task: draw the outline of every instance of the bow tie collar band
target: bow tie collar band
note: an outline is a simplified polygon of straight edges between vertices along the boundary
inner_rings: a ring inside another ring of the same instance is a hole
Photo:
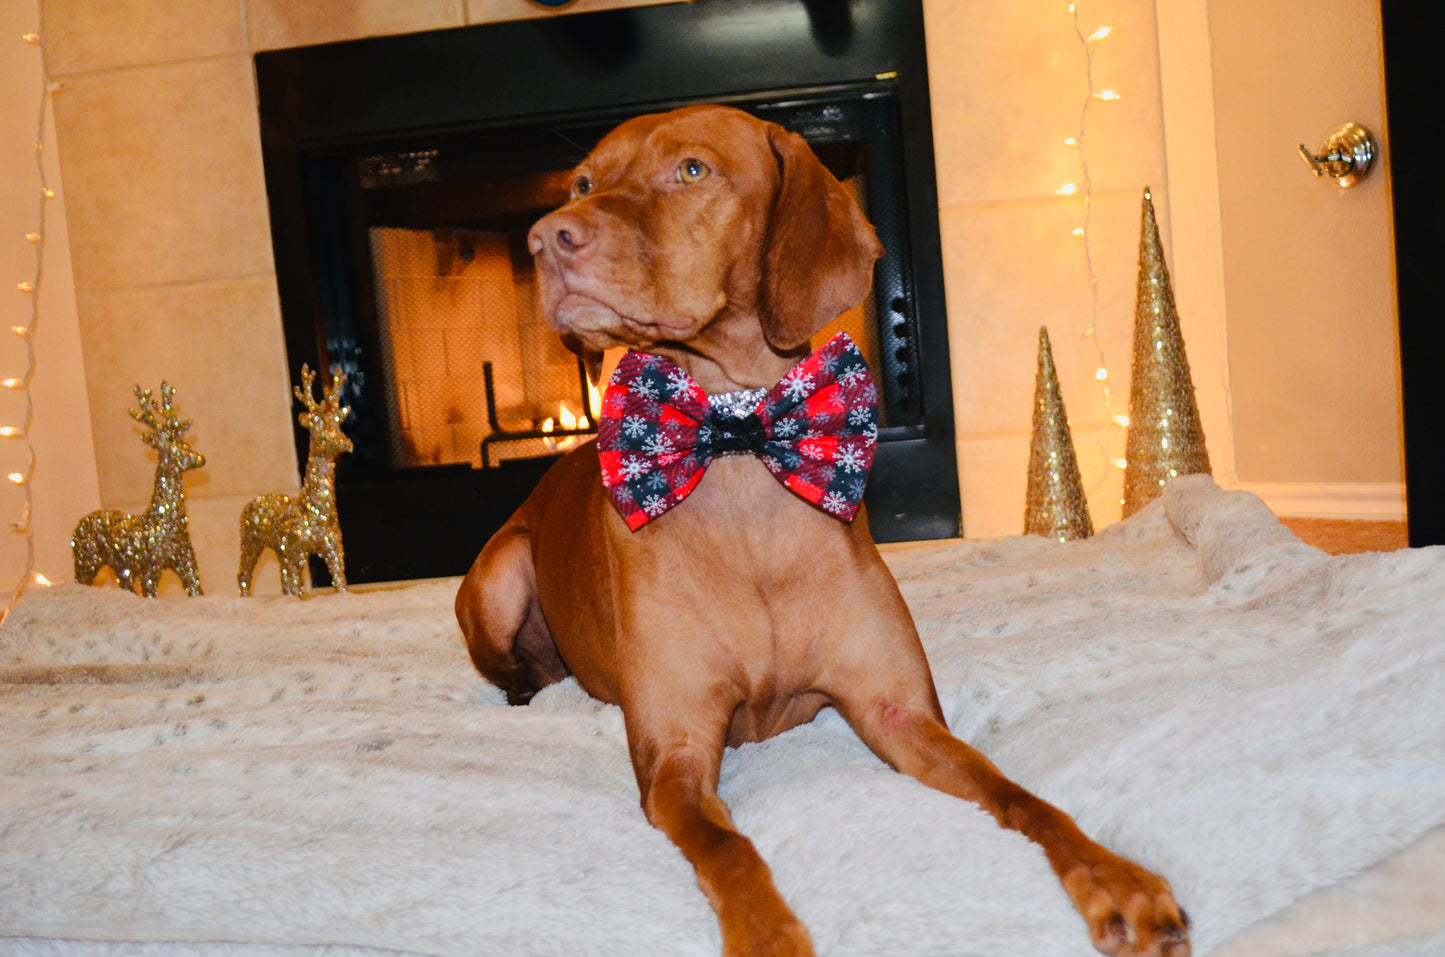
[[[598,447],[604,486],[617,509],[633,531],[675,506],[695,488],[708,464],[718,455],[756,454],[779,482],[799,496],[841,520],[851,521],[861,503],[876,445],[878,413],[876,388],[863,356],[847,333],[840,333],[785,374],[773,387],[708,396],[684,370],[663,356],[631,351],[623,357],[605,392],[599,424]]]

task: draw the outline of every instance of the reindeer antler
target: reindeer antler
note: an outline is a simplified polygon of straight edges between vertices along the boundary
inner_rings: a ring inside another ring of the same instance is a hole
[[[153,405],[151,401],[152,390],[143,388],[137,383],[134,388],[134,393],[138,399],[139,409],[130,410],[131,416],[139,423],[155,431],[160,431],[160,425],[155,418]]]
[[[325,390],[326,400],[332,403],[335,408],[338,422],[344,421],[350,414],[350,408],[342,403],[341,395],[346,379],[346,374],[338,367],[334,366],[331,386]]]
[[[333,367],[332,383],[328,386],[323,384],[323,396],[320,402],[315,401],[314,386],[315,374],[310,370],[308,365],[302,364],[301,375],[304,386],[295,387],[293,391],[297,399],[305,405],[307,412],[312,415],[326,411],[328,407],[334,410],[337,421],[343,421],[350,414],[350,408],[342,405],[340,395],[347,376],[337,367]]]
[[[293,388],[293,392],[296,398],[304,404],[308,413],[314,414],[321,406],[315,400],[313,388],[315,376],[307,364],[303,364],[301,371],[301,376],[305,387],[299,386]]]
[[[176,390],[165,381],[161,382],[161,403],[156,403],[152,398],[152,390],[143,388],[138,384],[133,388],[138,400],[139,409],[133,409],[129,412],[135,420],[155,432],[171,431],[183,433],[189,430],[193,423],[190,419],[180,420],[173,411],[172,401]]]

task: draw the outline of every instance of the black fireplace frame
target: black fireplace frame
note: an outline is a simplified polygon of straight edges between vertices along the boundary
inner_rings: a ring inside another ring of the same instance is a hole
[[[297,381],[302,364],[324,369],[336,362],[335,329],[356,323],[355,293],[333,280],[355,267],[318,237],[350,229],[345,201],[317,203],[316,192],[332,189],[335,156],[408,149],[427,139],[584,117],[620,118],[688,103],[825,98],[834,94],[885,91],[897,106],[905,194],[900,218],[909,254],[904,276],[878,276],[904,286],[918,330],[913,348],[923,415],[920,424],[883,431],[866,501],[873,533],[879,541],[943,538],[960,534],[960,511],[928,83],[921,0],[696,0],[692,2],[577,14],[259,53],[255,56],[262,148],[288,365]],[[459,574],[550,463],[543,461],[493,471],[484,489],[469,466],[380,471],[351,465],[344,456],[338,464],[337,495],[350,581],[383,581]],[[349,376],[347,400],[362,410],[378,401],[364,365],[340,363]],[[304,463],[308,435],[296,426],[297,455]],[[324,567],[312,572],[323,583]]]

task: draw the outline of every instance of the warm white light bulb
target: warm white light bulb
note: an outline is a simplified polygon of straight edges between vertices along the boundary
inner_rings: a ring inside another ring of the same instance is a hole
[[[48,587],[52,585],[52,583],[45,575],[37,572],[34,577],[35,583],[43,587]]]
[[[1064,184],[1056,190],[1056,194],[1061,195],[1072,195],[1076,193],[1078,188],[1077,184],[1071,183]]]
[[[1100,40],[1110,35],[1112,28],[1105,25],[1087,38],[1091,41]]]
[[[1106,380],[1108,377],[1108,369],[1101,367],[1096,370],[1095,376],[1097,380],[1102,381]]]
[[[1111,416],[1114,423],[1122,427],[1127,427],[1130,421],[1128,415],[1119,414]]]
[[[1115,91],[1105,89],[1092,94],[1096,97],[1105,100],[1117,100],[1121,98],[1119,94]]]
[[[16,472],[8,473],[8,479],[13,483],[17,485],[23,485],[25,482],[25,477],[22,473]]]

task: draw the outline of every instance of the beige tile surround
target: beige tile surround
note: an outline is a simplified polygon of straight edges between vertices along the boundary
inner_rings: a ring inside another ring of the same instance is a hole
[[[274,272],[266,210],[262,169],[250,56],[239,53],[65,76],[66,92],[55,100],[72,235],[75,279],[79,288],[111,288],[181,283]]]
[[[194,442],[210,459],[203,475],[188,485],[193,525],[208,590],[227,593],[234,585],[235,515],[248,496],[298,487],[288,381],[275,289],[250,56],[262,49],[552,14],[528,0],[343,0],[298,4],[283,0],[44,0],[52,75],[65,86],[54,101],[102,500],[108,505],[145,503],[153,466],[126,415],[132,386],[168,379],[179,388],[181,412],[195,419]],[[1113,412],[1126,407],[1139,191],[1147,183],[1168,226],[1153,0],[1118,0],[1109,4],[1110,39],[1094,46],[1095,82],[1120,90],[1122,100],[1091,103],[1084,144],[1094,189],[1089,237],[1100,287],[1095,308],[1081,240],[1071,234],[1084,215],[1082,197],[1057,195],[1060,184],[1080,180],[1079,151],[1062,143],[1077,132],[1086,91],[1083,53],[1065,5],[1051,0],[926,0],[927,24],[965,528],[974,537],[1016,533],[1021,527],[1038,326],[1048,324],[1097,525],[1117,519],[1119,475],[1103,464],[1123,442],[1122,430],[1106,429],[1103,452],[1094,437],[1106,421],[1094,347],[1083,333],[1095,321],[1113,376]],[[616,0],[577,0],[568,12],[630,4]]]
[[[185,3],[166,3],[153,0],[45,0],[44,5],[48,65],[52,74],[59,76],[131,66],[140,66],[221,54],[244,54],[249,51],[243,6],[231,0],[189,0]]]

